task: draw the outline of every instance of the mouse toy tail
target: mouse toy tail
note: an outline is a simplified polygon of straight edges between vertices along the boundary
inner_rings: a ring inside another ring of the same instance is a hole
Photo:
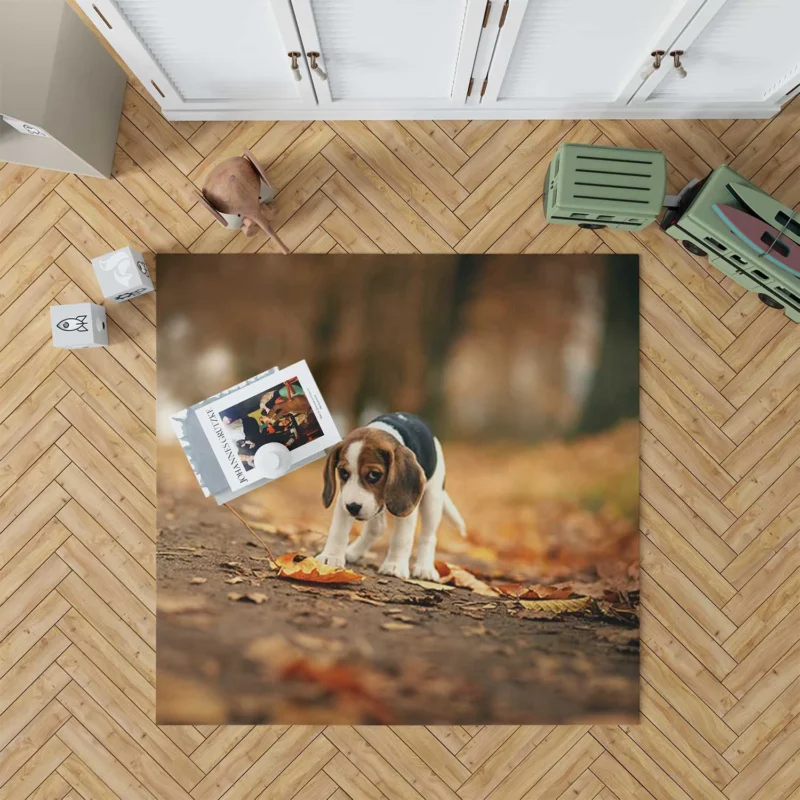
[[[264,216],[263,214],[259,214],[255,221],[263,231],[275,241],[283,254],[289,254],[290,250],[280,238],[274,230],[268,220]]]

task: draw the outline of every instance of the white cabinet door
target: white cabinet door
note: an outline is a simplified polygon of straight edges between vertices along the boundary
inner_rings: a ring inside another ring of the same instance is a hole
[[[727,102],[781,102],[797,91],[800,80],[800,0],[710,0],[702,11],[668,48],[673,51],[684,50],[680,59],[687,76],[682,79],[670,60],[639,91],[634,99],[635,104],[677,105],[696,108],[698,113],[710,103]]]
[[[523,107],[557,109],[623,106],[642,84],[641,72],[651,59],[649,54],[666,41],[671,42],[705,0],[671,0],[667,2],[650,2],[637,0],[509,0],[508,14],[499,35],[488,73],[481,105],[509,109]]]
[[[301,47],[289,0],[120,0],[77,0],[81,7],[165,110],[189,111],[193,108],[231,110],[314,107],[316,101],[304,59],[298,59],[298,71],[292,71],[290,52],[300,53]]]
[[[334,112],[337,107],[362,110],[395,108],[418,109],[463,105],[480,34],[486,0],[293,0],[293,7],[306,58],[318,52],[317,64],[327,75],[327,81],[318,73],[314,73],[313,82],[319,104]]]

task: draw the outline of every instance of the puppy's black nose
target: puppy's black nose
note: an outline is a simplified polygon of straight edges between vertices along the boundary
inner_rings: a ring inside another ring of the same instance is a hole
[[[347,503],[346,506],[346,510],[354,517],[358,515],[362,508],[362,505],[358,503]]]

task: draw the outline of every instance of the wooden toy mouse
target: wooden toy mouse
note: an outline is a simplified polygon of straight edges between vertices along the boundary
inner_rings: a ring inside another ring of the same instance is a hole
[[[250,151],[246,149],[243,156],[226,159],[217,165],[209,174],[202,191],[201,198],[204,204],[216,219],[225,227],[232,229],[243,227],[246,235],[252,237],[259,227],[277,243],[282,252],[287,255],[290,251],[277,235],[268,220],[275,213],[262,204],[272,199],[274,193],[268,181],[266,174]]]

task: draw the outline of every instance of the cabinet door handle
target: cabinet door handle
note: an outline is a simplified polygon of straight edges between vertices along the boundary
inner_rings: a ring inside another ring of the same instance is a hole
[[[328,77],[327,73],[318,65],[317,61],[321,56],[320,52],[311,51],[306,54],[310,61],[310,70],[318,76],[323,81],[327,81]]]
[[[302,75],[300,71],[298,60],[302,55],[300,52],[292,51],[287,54],[291,60],[290,65],[292,72],[293,77],[295,81],[302,81]]]
[[[681,56],[684,54],[684,50],[674,50],[668,54],[673,57],[674,68],[676,69],[678,77],[681,79],[687,78],[687,73],[681,62]]]
[[[665,52],[666,51],[656,50],[651,53],[653,60],[652,64],[650,64],[644,69],[640,75],[641,79],[645,80],[653,74],[653,72],[660,68]]]

